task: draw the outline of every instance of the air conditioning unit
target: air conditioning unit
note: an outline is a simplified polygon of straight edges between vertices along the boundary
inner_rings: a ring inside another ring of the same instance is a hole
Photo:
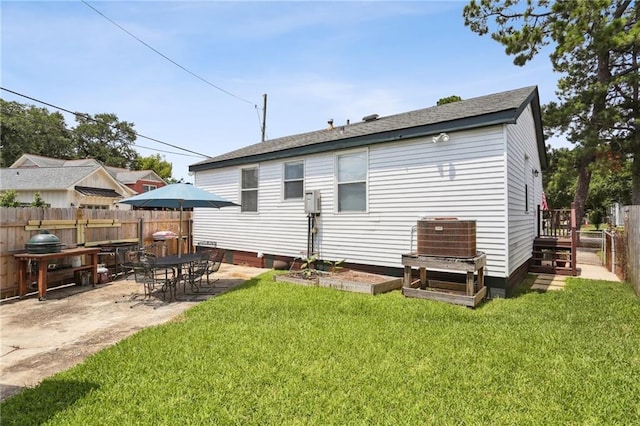
[[[305,195],[304,199],[305,203],[305,214],[320,214],[321,210],[321,205],[320,190],[309,190],[305,191]]]

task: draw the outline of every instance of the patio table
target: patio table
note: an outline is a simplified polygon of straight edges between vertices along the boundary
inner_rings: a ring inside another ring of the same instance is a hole
[[[156,270],[164,270],[173,269],[174,273],[174,284],[176,288],[178,284],[182,279],[182,275],[183,266],[199,260],[201,257],[201,253],[192,253],[194,254],[173,255],[156,258],[154,264]],[[175,301],[175,288],[171,296]]]

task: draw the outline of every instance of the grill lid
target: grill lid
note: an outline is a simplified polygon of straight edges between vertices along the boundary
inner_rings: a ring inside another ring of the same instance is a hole
[[[59,244],[60,242],[59,238],[53,234],[52,234],[47,230],[41,230],[39,234],[34,235],[28,242],[29,245],[46,245]]]

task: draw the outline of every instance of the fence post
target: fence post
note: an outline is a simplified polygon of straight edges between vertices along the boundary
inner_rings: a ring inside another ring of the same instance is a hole
[[[575,202],[571,202],[571,243],[572,247],[571,266],[573,276],[577,276],[577,221],[575,207]]]
[[[607,249],[608,251],[607,244],[607,239],[608,231],[604,229],[602,236],[603,239],[602,244],[602,250],[603,256],[602,261],[604,266],[606,267],[607,263]]]
[[[140,248],[144,247],[144,243],[143,239],[144,235],[143,230],[143,223],[144,221],[142,217],[141,216],[138,220],[138,232],[139,248]]]
[[[614,231],[611,235],[611,252],[612,250],[611,259],[611,272],[616,273],[616,242],[615,233]]]

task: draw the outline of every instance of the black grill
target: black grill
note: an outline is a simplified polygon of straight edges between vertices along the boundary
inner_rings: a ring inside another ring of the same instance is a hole
[[[40,233],[33,236],[26,245],[26,249],[28,253],[33,254],[39,254],[56,253],[61,251],[62,245],[59,239],[55,235],[51,234],[46,230],[42,230]]]

